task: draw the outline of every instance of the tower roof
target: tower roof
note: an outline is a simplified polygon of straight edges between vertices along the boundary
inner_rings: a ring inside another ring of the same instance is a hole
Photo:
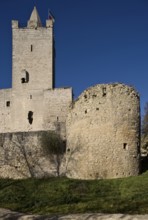
[[[34,8],[31,14],[30,18],[28,22],[28,27],[31,28],[41,27],[42,25],[38,12],[35,6],[34,7]]]

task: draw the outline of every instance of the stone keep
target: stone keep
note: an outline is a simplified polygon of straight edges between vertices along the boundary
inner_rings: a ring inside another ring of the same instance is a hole
[[[69,105],[72,101],[72,88],[54,88],[54,44],[53,27],[54,23],[52,19],[46,21],[46,27],[43,27],[35,6],[26,27],[20,28],[18,21],[12,21],[12,89],[4,89],[0,90],[0,133],[2,134],[0,137],[0,174],[1,176],[4,172],[7,177],[11,177],[11,175],[18,177],[24,177],[20,174],[23,165],[15,165],[20,163],[20,154],[19,151],[16,157],[14,153],[18,151],[17,147],[14,143],[18,132],[20,138],[22,132],[22,139],[26,136],[27,144],[27,158],[30,154],[36,156],[36,160],[39,161],[39,151],[40,151],[36,145],[40,145],[37,141],[36,134],[38,137],[40,131],[46,131],[50,130],[54,131],[58,130],[62,138],[65,139],[65,122]],[[44,158],[40,158],[44,167],[46,166],[43,162]],[[34,149],[32,152],[31,143],[33,143]],[[24,132],[30,132],[31,135],[24,134]],[[29,174],[25,171],[25,177]],[[35,164],[30,165],[35,168]],[[18,169],[20,169],[18,174]],[[49,172],[50,174],[50,167]]]
[[[72,98],[72,93],[71,88],[64,88],[54,89],[54,57],[53,20],[46,20],[46,27],[42,27],[42,25],[38,14],[36,8],[34,8],[29,21],[27,27],[23,28],[19,28],[18,21],[12,21],[12,89],[0,90],[0,133],[11,132],[17,132],[47,130],[54,130],[54,122],[65,122],[68,106],[71,102]]]
[[[122,84],[101,84],[90,88],[84,91],[71,107],[67,120],[67,142],[66,165],[66,172],[68,177],[72,178],[85,179],[114,178],[125,177],[139,174],[140,132],[140,114],[139,95],[133,88]]]

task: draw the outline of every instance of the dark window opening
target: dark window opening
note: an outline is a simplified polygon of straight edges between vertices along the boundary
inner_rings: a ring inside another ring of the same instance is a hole
[[[59,118],[57,115],[57,120],[58,122]]]
[[[21,78],[21,82],[24,83],[25,83],[25,78]]]
[[[68,147],[67,151],[70,152],[70,149]]]
[[[25,77],[22,77],[21,80],[22,83],[28,83],[29,81],[29,74],[26,70],[25,73]]]
[[[33,45],[31,45],[31,53],[33,50]]]
[[[128,149],[128,147],[127,143],[123,143],[123,149],[126,150]]]
[[[99,108],[96,108],[96,110],[99,110]]]
[[[26,83],[30,82],[29,81],[29,74],[26,70]]]
[[[105,86],[102,90],[103,94],[103,96],[106,96],[106,90]]]
[[[32,95],[30,95],[30,99],[32,99]]]
[[[85,100],[87,97],[86,93],[84,96]]]
[[[87,110],[85,110],[85,114],[87,114]]]
[[[6,104],[7,107],[10,107],[10,101],[7,101]]]
[[[31,125],[33,122],[33,113],[34,112],[30,111],[28,113],[28,120]]]

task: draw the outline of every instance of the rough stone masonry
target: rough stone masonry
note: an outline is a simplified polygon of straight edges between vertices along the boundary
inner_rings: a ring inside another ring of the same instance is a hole
[[[87,179],[110,178],[126,177],[127,176],[138,175],[139,171],[140,143],[140,112],[139,95],[133,88],[122,84],[101,84],[90,88],[84,91],[76,101],[71,106],[67,119],[67,153],[66,162],[67,176],[71,178]]]
[[[64,142],[67,141],[67,146],[65,158],[61,164],[60,174],[73,178],[87,179],[110,178],[115,178],[134,175],[138,175],[139,171],[140,129],[140,118],[139,95],[133,88],[122,84],[107,84],[97,85],[84,91],[76,101],[72,102],[72,88],[54,88],[54,73],[54,37],[53,30],[54,20],[51,18],[46,21],[46,27],[43,27],[36,8],[34,8],[26,27],[20,27],[18,21],[12,21],[12,88],[0,90],[0,177],[19,178],[26,178],[32,176],[38,177],[49,176],[57,176],[56,165],[43,152],[40,142],[40,137],[43,132],[51,131],[58,132]]]

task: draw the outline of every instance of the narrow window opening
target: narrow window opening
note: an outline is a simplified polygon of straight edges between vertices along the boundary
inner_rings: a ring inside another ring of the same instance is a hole
[[[26,83],[30,82],[29,81],[29,74],[26,70]]]
[[[127,143],[123,143],[123,148],[124,150],[128,150],[128,146]]]
[[[6,104],[7,107],[10,107],[10,101],[7,101]]]
[[[67,151],[70,152],[70,149],[68,147]]]
[[[87,114],[87,110],[85,110],[85,114]]]
[[[28,83],[29,81],[29,73],[25,70],[24,72],[23,70],[23,75],[25,75],[25,76],[21,78],[21,83],[23,84],[24,83]]]
[[[30,111],[28,113],[28,118],[29,124],[32,124],[33,122],[33,113],[34,112]]]
[[[103,94],[103,96],[106,96],[106,90],[105,86],[102,90]]]
[[[31,53],[33,50],[33,45],[31,45]]]
[[[99,108],[96,108],[96,110],[99,110]]]
[[[32,99],[32,95],[30,95],[30,99]]]

